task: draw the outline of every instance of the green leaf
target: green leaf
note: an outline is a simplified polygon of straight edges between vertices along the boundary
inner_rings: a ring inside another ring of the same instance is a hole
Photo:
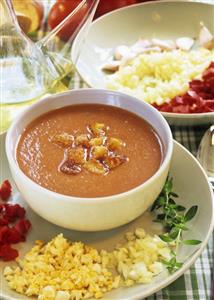
[[[178,198],[178,195],[176,193],[172,192],[171,191],[170,195],[176,198]]]
[[[151,208],[151,211],[154,211],[154,209],[159,209],[162,205],[163,207],[166,202],[166,198],[163,196],[159,195],[158,197],[153,204]]]
[[[182,224],[175,224],[175,227],[181,230],[186,231],[190,229],[186,227],[186,226],[181,223]]]
[[[169,243],[173,241],[175,239],[170,238],[168,235],[162,234],[163,235],[159,235],[160,239],[167,243]]]
[[[167,261],[163,260],[161,261],[166,267],[170,274],[171,273],[172,273],[176,271],[180,268],[182,267],[183,263],[177,261],[176,258],[177,257],[173,257],[171,260]]]
[[[195,215],[196,215],[198,208],[198,206],[192,206],[187,212],[184,217],[185,222],[187,222],[191,220],[191,218],[192,220]]]
[[[201,243],[201,241],[199,240],[186,240],[182,241],[183,244],[190,245],[197,245]]]
[[[177,228],[173,228],[169,234],[169,237],[174,240],[177,238],[180,230]]]
[[[169,200],[170,205],[171,204],[176,204],[176,203],[171,197]]]
[[[157,217],[158,220],[164,220],[165,216],[165,214],[158,214]]]
[[[177,211],[182,212],[180,211],[185,211],[186,208],[184,206],[178,205],[177,204],[177,209],[176,207]]]
[[[169,194],[172,190],[173,184],[173,179],[172,178],[168,178],[164,186],[164,188],[165,192]]]
[[[155,210],[159,204],[158,203],[158,199],[160,198],[157,198],[153,204],[150,210],[151,212]]]

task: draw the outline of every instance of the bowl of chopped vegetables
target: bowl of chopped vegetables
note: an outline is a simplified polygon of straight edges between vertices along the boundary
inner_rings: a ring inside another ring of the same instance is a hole
[[[162,113],[171,125],[196,125],[213,123],[214,117],[214,26],[213,21],[214,7],[213,3],[202,3],[187,1],[157,1],[155,2],[143,3],[129,7],[123,8],[101,17],[92,24],[83,50],[77,64],[77,69],[82,78],[89,86],[121,91],[133,96],[152,105]],[[74,42],[72,53],[74,57],[81,34],[81,31]]]

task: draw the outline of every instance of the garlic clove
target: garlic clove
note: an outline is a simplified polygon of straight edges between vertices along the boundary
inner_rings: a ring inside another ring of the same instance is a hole
[[[114,59],[116,60],[120,60],[125,57],[129,55],[130,53],[130,49],[129,47],[124,45],[119,45],[121,46],[116,47],[114,54]]]
[[[185,51],[189,51],[192,47],[194,43],[194,39],[187,37],[181,37],[176,39],[176,44],[178,48]]]
[[[102,70],[111,72],[115,72],[118,71],[121,64],[121,61],[112,60],[114,61],[110,61],[106,63],[102,66]]]
[[[172,40],[163,40],[155,38],[153,38],[152,41],[152,45],[155,46],[162,48],[160,49],[163,50],[171,50],[176,49],[176,43]]]
[[[206,26],[201,22],[200,25],[201,26],[199,34],[199,45],[204,47],[208,49],[209,49],[214,46],[213,43],[214,45],[214,38],[213,36]]]

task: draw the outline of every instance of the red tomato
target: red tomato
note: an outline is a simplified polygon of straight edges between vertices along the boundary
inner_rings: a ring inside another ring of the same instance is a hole
[[[98,17],[106,13],[119,8],[129,5],[139,3],[139,0],[100,0],[95,16],[96,17]]]
[[[54,28],[65,18],[80,4],[81,0],[58,0],[53,6],[50,11],[48,17],[48,23],[50,28],[52,29]],[[83,19],[87,12],[87,4],[85,4],[76,14],[72,16],[72,18],[68,20],[64,26],[60,31],[58,35],[61,39],[67,41],[71,36],[74,32]]]

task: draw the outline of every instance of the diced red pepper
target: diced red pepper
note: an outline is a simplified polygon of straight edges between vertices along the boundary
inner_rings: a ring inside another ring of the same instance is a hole
[[[7,180],[5,180],[2,184],[0,188],[0,198],[4,201],[8,200],[11,194],[12,190],[12,188],[10,182]]]
[[[17,256],[18,258],[18,252],[17,250],[12,248],[10,244],[5,244],[1,246],[0,247],[0,259],[1,257],[3,261],[7,261],[14,260]]]
[[[6,204],[4,205],[5,211],[5,217],[11,222],[15,221],[18,218],[22,218],[20,219],[24,218],[25,214],[25,209],[18,204]]]
[[[29,220],[23,219],[19,220],[14,226],[14,228],[22,235],[26,235],[30,228],[31,228],[31,224]]]
[[[29,220],[24,219],[25,215],[25,209],[18,204],[1,203],[0,206],[0,258],[4,261],[14,260],[18,255],[18,251],[12,248],[10,244],[15,244],[20,242],[24,242],[26,240],[26,236],[31,226],[31,224]],[[10,197],[12,189],[10,184],[8,180],[5,180],[0,188],[0,196],[2,200],[6,201]],[[15,220],[17,222],[14,224]]]
[[[202,76],[202,80],[192,80],[189,84],[189,90],[183,95],[179,95],[173,98],[169,103],[165,103],[161,105],[155,104],[152,105],[160,111],[168,112],[188,114],[189,113],[199,113],[214,112],[214,62],[211,62],[208,68],[204,72]]]

